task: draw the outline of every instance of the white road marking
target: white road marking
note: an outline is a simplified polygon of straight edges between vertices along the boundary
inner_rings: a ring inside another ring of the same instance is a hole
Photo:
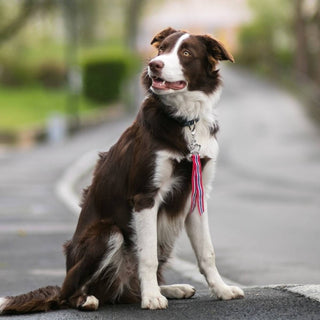
[[[37,276],[44,276],[61,277],[66,275],[66,273],[65,269],[33,269],[28,271],[29,274]]]
[[[66,169],[62,177],[61,177],[56,185],[55,191],[58,196],[62,201],[70,210],[73,213],[78,216],[81,209],[79,205],[80,199],[78,195],[73,187],[78,179],[85,174],[91,169],[93,168],[95,164],[98,159],[98,150],[93,150],[88,152],[83,155],[76,161]]]
[[[75,230],[75,226],[68,225],[60,223],[52,223],[48,222],[48,223],[33,224],[15,223],[4,223],[0,225],[0,235],[4,235],[17,234],[21,236],[31,235],[48,234],[52,234],[71,233]]]
[[[287,291],[294,292],[309,298],[317,301],[320,302],[320,285],[298,285],[296,286],[289,286],[287,289]]]

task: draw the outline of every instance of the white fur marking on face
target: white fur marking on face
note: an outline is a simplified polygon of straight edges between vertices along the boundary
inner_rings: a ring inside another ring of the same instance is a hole
[[[170,53],[163,54],[154,58],[150,61],[161,61],[165,64],[164,65],[161,76],[164,80],[171,82],[180,81],[185,81],[185,79],[178,55],[178,51],[183,41],[187,39],[190,35],[188,34],[183,34],[178,40],[173,49]]]
[[[185,34],[181,36],[177,42],[172,52],[172,54],[177,54],[178,51],[183,41],[190,37],[190,35],[189,34]]]

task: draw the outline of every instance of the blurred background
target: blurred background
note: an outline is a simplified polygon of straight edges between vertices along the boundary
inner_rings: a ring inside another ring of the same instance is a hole
[[[320,0],[57,0],[0,0],[0,275],[1,279],[0,294],[16,293],[26,288],[33,289],[41,282],[46,286],[48,277],[59,284],[64,274],[60,244],[71,236],[77,220],[56,198],[56,183],[66,169],[90,150],[94,150],[90,168],[95,164],[97,150],[107,150],[131,122],[143,98],[140,86],[139,73],[155,51],[149,44],[154,34],[169,26],[195,33],[210,33],[222,41],[235,57],[236,64],[225,62],[220,65],[225,89],[219,103],[221,131],[218,136],[220,147],[217,175],[210,204],[210,225],[222,274],[242,284],[249,285],[277,283],[319,283],[320,277],[320,197]],[[187,261],[194,262],[192,251],[184,234],[179,243],[177,255]],[[83,187],[90,183],[91,170],[74,182],[77,196]],[[63,188],[59,196],[68,194]]]
[[[136,103],[131,85],[134,78],[153,51],[149,45],[152,35],[168,26],[203,33],[211,33],[224,42],[236,58],[237,66],[249,68],[264,76],[271,77],[280,84],[295,91],[299,97],[307,98],[308,103],[319,105],[320,63],[320,5],[318,0],[285,0],[281,1],[235,0],[216,1],[210,0],[159,1],[133,0],[14,0],[8,1],[0,0],[0,144],[27,146],[46,138],[49,132],[51,139],[56,139],[88,122],[108,116],[107,109],[120,102],[127,108],[132,109]],[[51,132],[56,125],[63,132]]]

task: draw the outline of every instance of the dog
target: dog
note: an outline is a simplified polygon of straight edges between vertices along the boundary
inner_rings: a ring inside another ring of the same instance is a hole
[[[133,123],[122,135],[116,144],[107,152],[101,153],[94,172],[92,183],[84,192],[79,219],[73,238],[64,245],[66,257],[66,276],[62,287],[49,286],[19,296],[0,298],[0,313],[29,313],[64,308],[76,308],[82,310],[97,310],[99,306],[111,303],[141,303],[142,309],[166,309],[169,299],[191,298],[196,291],[193,287],[185,284],[163,285],[162,272],[170,257],[176,240],[181,230],[185,227],[197,259],[200,271],[205,277],[212,294],[223,300],[242,298],[244,294],[241,288],[226,285],[219,274],[215,264],[215,255],[209,232],[207,203],[214,175],[218,151],[216,136],[219,128],[215,113],[215,106],[221,93],[221,82],[217,65],[222,60],[235,61],[221,42],[208,35],[195,35],[169,27],[154,36],[151,43],[158,51],[142,74],[142,82],[148,93]]]

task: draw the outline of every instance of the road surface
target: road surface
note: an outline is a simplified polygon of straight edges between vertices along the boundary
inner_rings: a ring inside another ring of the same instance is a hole
[[[307,109],[291,95],[272,84],[242,70],[229,69],[222,70],[224,82],[224,89],[219,106],[219,114],[221,130],[218,136],[220,151],[216,178],[209,205],[211,230],[214,245],[216,250],[218,267],[224,276],[243,285],[256,285],[294,283],[320,283],[320,130],[309,117]],[[195,263],[194,253],[184,232],[178,243],[176,253],[180,258]],[[79,184],[78,189],[90,183],[90,174]]]
[[[320,133],[304,108],[296,99],[274,85],[245,72],[237,72],[223,69],[225,88],[219,105],[221,130],[219,136],[220,152],[216,178],[210,203],[210,223],[219,266],[224,275],[240,283],[248,285],[279,283],[320,283]],[[191,248],[186,249],[184,243],[180,252],[182,257],[192,260]],[[180,244],[185,242],[184,237]]]
[[[219,106],[221,130],[219,135],[220,153],[217,174],[210,205],[210,223],[220,271],[225,276],[244,285],[253,285],[279,283],[319,283],[320,276],[319,223],[320,160],[319,133],[305,114],[304,109],[296,100],[274,86],[242,71],[226,69],[224,73],[225,89]],[[114,143],[121,133],[130,123],[132,119],[125,119],[120,121],[103,125],[83,132],[58,145],[41,145],[29,151],[16,151],[0,154],[0,296],[16,294],[50,284],[60,284],[64,276],[64,259],[61,248],[62,244],[72,236],[77,218],[60,200],[55,193],[56,184],[67,168],[85,153],[91,150],[104,150]],[[208,312],[217,312],[220,305],[222,314],[231,319],[243,319],[238,315],[231,317],[233,311],[241,310],[243,317],[247,316],[253,319],[252,310],[266,312],[281,299],[281,304],[288,302],[282,310],[279,306],[272,309],[283,314],[299,314],[291,308],[303,302],[293,295],[283,295],[270,289],[247,289],[247,300],[226,305],[222,302],[208,306]],[[200,303],[193,307],[182,302],[172,302],[174,314],[178,314],[182,308],[190,308],[197,313],[203,311],[208,301],[200,291]],[[192,262],[194,258],[187,240],[182,235],[177,252],[179,257]],[[314,312],[319,312],[319,305],[303,303],[301,319],[313,318]],[[76,319],[80,317],[76,310],[49,314],[54,318]],[[125,308],[116,306],[117,316],[136,310],[139,317],[138,306]],[[178,282],[176,273],[169,272],[168,278]],[[257,297],[265,298],[269,304],[264,305]],[[103,311],[95,315],[97,319],[106,315]],[[29,317],[33,319],[47,318],[47,315]],[[86,314],[81,313],[81,318],[87,318]],[[225,315],[226,310],[230,310],[230,315]],[[270,318],[277,318],[270,312]]]

